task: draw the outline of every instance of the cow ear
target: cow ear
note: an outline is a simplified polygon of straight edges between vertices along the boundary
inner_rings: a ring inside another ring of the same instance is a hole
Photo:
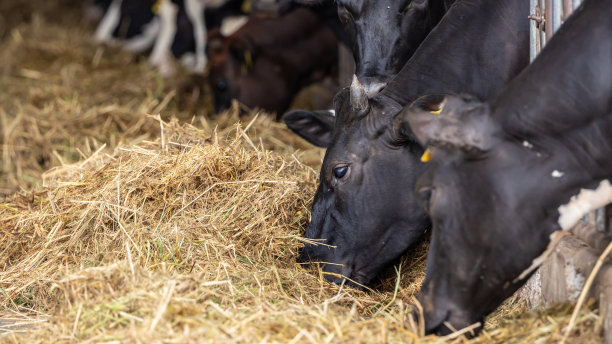
[[[256,58],[257,50],[253,42],[247,37],[232,37],[230,47],[230,51],[233,57],[238,61],[250,68],[253,62]]]
[[[404,110],[402,127],[406,130],[410,130],[424,146],[435,146],[458,149],[464,152],[478,154],[489,150],[494,143],[496,128],[489,115],[489,109],[487,105],[470,96],[454,96],[432,95],[419,98]]]
[[[296,110],[284,114],[283,119],[289,129],[312,144],[321,147],[328,147],[331,141],[332,132],[336,118],[333,110],[315,111]]]

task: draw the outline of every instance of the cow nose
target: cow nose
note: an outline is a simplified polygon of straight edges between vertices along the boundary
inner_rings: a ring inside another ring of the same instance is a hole
[[[305,245],[301,250],[299,255],[297,259],[297,263],[306,263],[311,261],[314,259],[312,251],[309,244],[305,244]]]

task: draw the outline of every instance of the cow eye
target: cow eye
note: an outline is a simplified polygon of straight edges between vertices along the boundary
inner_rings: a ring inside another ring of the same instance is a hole
[[[431,205],[430,207],[430,205],[432,196],[435,191],[436,190],[432,187],[423,187],[418,190],[418,195],[422,205],[424,208],[426,212],[430,212]]]
[[[333,175],[335,179],[341,179],[346,175],[349,170],[349,166],[347,165],[344,165],[336,167],[333,170]]]

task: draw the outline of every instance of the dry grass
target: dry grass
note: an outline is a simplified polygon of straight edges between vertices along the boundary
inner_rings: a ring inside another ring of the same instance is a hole
[[[237,121],[236,110],[210,121],[210,105],[200,81],[181,76],[171,80],[163,80],[143,59],[114,49],[94,46],[91,42],[91,31],[84,25],[69,27],[52,23],[33,13],[30,25],[17,25],[0,44],[0,142],[0,196],[42,184],[41,174],[49,168],[75,162],[87,157],[105,144],[106,151],[111,151],[120,144],[157,137],[159,130],[157,122],[146,119],[149,114],[161,114],[162,118],[168,119],[172,116],[207,128],[217,126],[222,129],[232,126]],[[276,123],[261,115],[254,127],[257,136],[261,137],[266,148],[293,151],[301,149],[310,151],[305,157],[307,164],[318,165],[321,159],[321,150],[314,148],[288,132],[281,123]]]
[[[32,22],[15,27],[0,45],[0,142],[3,146],[0,180],[0,243],[0,342],[44,343],[53,342],[198,342],[425,343],[434,342],[507,343],[554,343],[560,340],[573,308],[564,306],[528,313],[522,304],[510,299],[488,320],[484,334],[475,339],[423,337],[410,319],[411,303],[423,276],[426,243],[403,259],[399,278],[392,272],[375,291],[363,292],[328,284],[318,270],[307,270],[294,263],[317,180],[316,166],[320,163],[321,150],[310,148],[264,114],[239,121],[234,110],[214,119],[206,118],[205,99],[195,87],[186,100],[176,96],[183,88],[182,79],[163,81],[140,60],[123,53],[90,45],[87,30],[65,28],[34,14]],[[592,304],[581,313],[570,343],[601,343],[601,320]]]

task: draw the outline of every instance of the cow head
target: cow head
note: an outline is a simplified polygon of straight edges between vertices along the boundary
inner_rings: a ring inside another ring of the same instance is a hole
[[[606,131],[588,126],[554,137],[524,137],[525,129],[509,130],[502,121],[514,113],[529,108],[518,105],[504,111],[469,97],[449,96],[439,105],[430,106],[438,101],[430,97],[418,100],[405,114],[405,130],[413,132],[432,158],[425,171],[418,179],[416,190],[431,219],[433,228],[427,263],[426,278],[418,298],[423,306],[426,330],[440,334],[449,333],[451,328],[460,329],[482,320],[525,282],[531,273],[534,261],[563,229],[567,229],[580,218],[581,213],[564,223],[560,220],[561,204],[566,203],[583,187],[595,187],[593,178],[598,172],[590,166],[612,165],[604,159],[593,163],[587,154],[576,155],[571,151],[588,144],[588,138],[597,137],[597,133],[612,131],[612,119],[608,119]],[[442,112],[436,115],[426,109],[440,107]],[[597,150],[592,146],[591,154]]]
[[[356,74],[364,85],[366,92],[370,98],[379,92],[394,75],[398,73],[401,68],[444,14],[444,3],[439,0],[378,0],[374,1],[364,0],[338,0],[338,15],[343,24],[352,46],[353,54],[356,60]]]
[[[315,242],[306,244],[301,253],[300,261],[320,262],[328,280],[338,283],[344,282],[353,286],[367,285],[382,268],[390,264],[422,237],[429,225],[429,220],[409,191],[422,167],[419,159],[423,151],[413,137],[403,135],[400,129],[401,118],[397,117],[402,106],[381,94],[369,100],[363,87],[355,76],[351,87],[340,91],[334,102],[335,112],[311,112],[299,110],[287,113],[284,117],[287,126],[302,137],[316,145],[327,148],[320,175],[320,181],[313,203],[310,223],[304,235]]]
[[[222,36],[219,30],[215,30],[209,35],[207,49],[207,54],[209,58],[210,68],[209,76],[208,80],[213,93],[215,110],[218,112],[228,109],[231,105],[232,99],[238,99],[240,95],[242,81],[246,78],[249,72],[253,67],[255,54],[254,47],[246,40],[235,40],[231,37],[226,37]]]

